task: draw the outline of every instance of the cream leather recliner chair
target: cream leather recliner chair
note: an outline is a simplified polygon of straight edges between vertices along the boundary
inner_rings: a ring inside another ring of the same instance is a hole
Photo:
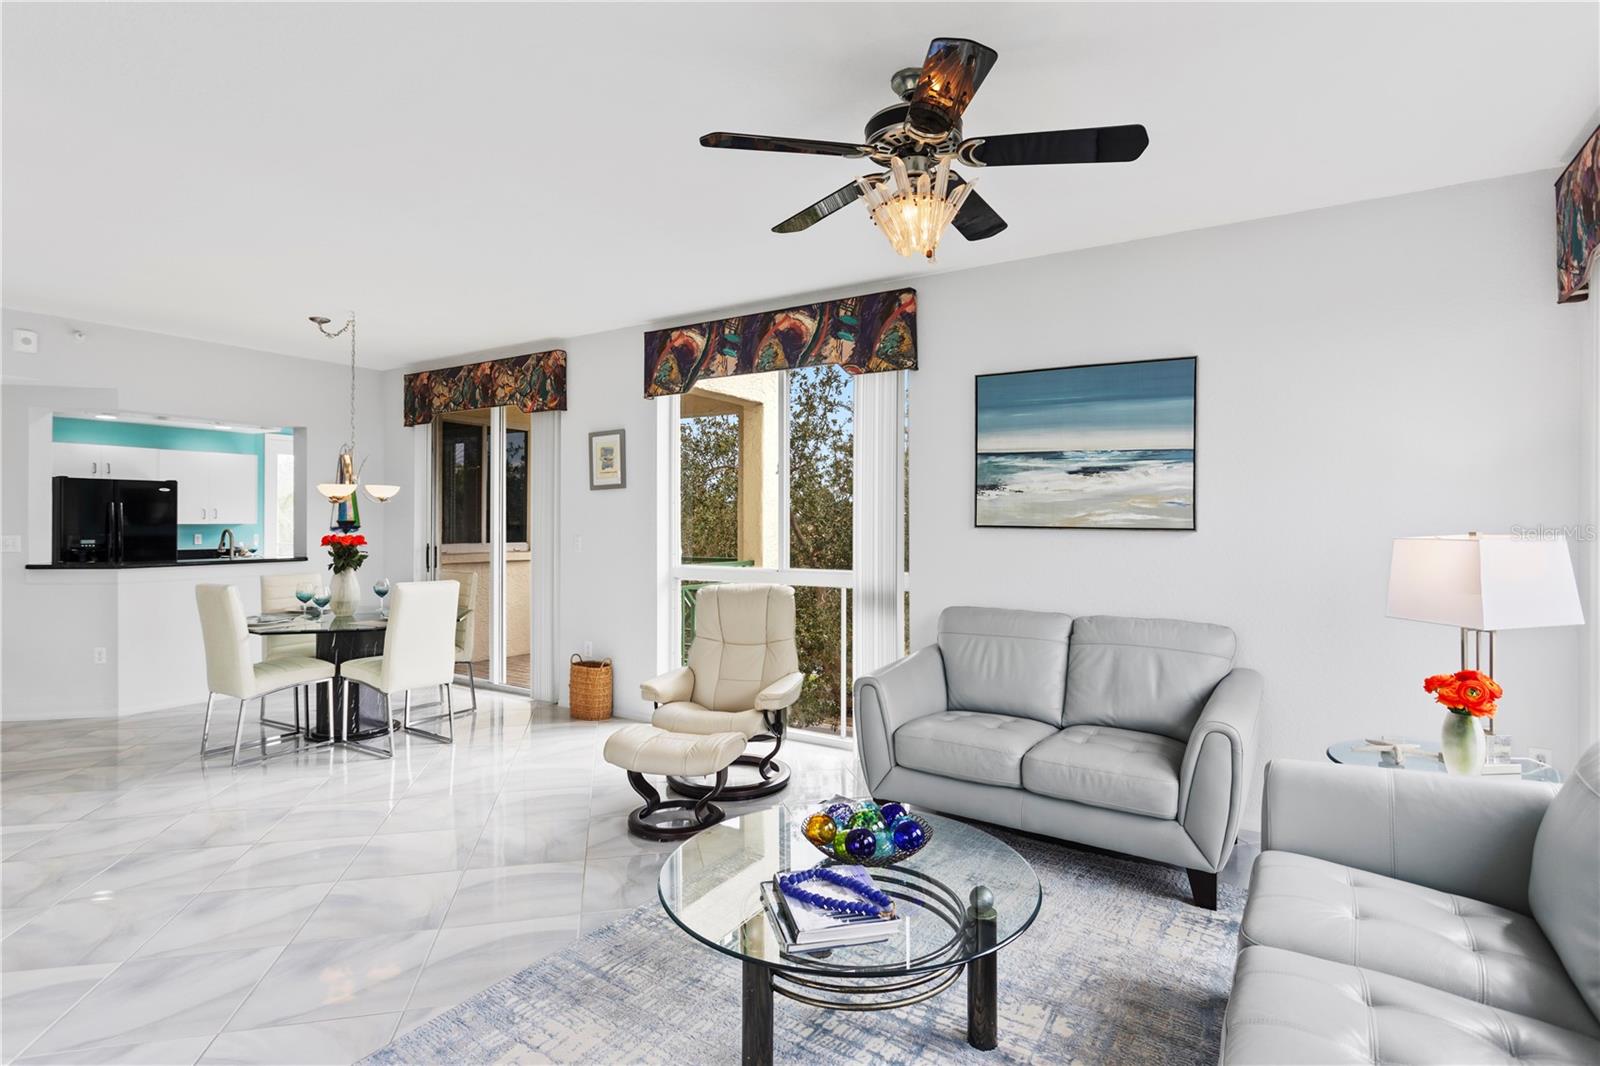
[[[799,700],[804,676],[799,669],[796,646],[794,589],[785,585],[713,584],[699,589],[696,598],[695,635],[685,665],[642,684],[641,693],[656,705],[651,725],[669,732],[704,735],[737,731],[752,741],[773,741],[773,747],[763,755],[746,752],[734,764],[758,768],[757,780],[725,786],[718,796],[728,800],[745,800],[774,794],[787,786],[790,770],[775,759],[785,737],[787,709]],[[674,792],[696,799],[710,794],[714,786],[669,775],[668,784]]]

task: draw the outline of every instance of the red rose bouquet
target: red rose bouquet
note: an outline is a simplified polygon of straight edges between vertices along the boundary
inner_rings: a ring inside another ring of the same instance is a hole
[[[368,543],[362,534],[329,534],[322,537],[321,544],[329,550],[332,571],[336,574],[349,570],[359,569],[368,556],[362,549]]]

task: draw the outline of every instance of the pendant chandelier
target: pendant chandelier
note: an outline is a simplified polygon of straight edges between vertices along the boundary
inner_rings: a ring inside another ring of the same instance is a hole
[[[864,203],[873,221],[898,254],[909,257],[920,256],[933,260],[941,237],[947,226],[955,219],[973,186],[950,172],[951,157],[943,156],[931,172],[924,170],[913,178],[901,157],[890,159],[890,177],[876,176],[856,179]]]
[[[350,389],[349,394],[350,436],[338,454],[335,481],[317,484],[316,488],[335,508],[330,526],[347,532],[360,526],[359,502],[356,497],[358,488],[375,502],[384,503],[400,492],[399,485],[368,483],[363,485],[359,479],[360,468],[355,462],[356,440],[356,321],[354,312],[350,312],[344,325],[337,331],[329,331],[330,318],[312,315],[310,319],[325,337],[335,339],[348,333],[350,340]]]

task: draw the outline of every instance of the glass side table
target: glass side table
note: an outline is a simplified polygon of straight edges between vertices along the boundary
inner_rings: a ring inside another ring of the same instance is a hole
[[[1344,740],[1330,745],[1326,752],[1330,761],[1340,764],[1369,766],[1425,772],[1442,773],[1446,772],[1440,757],[1440,748],[1437,741],[1422,740],[1412,737],[1383,737],[1384,741],[1416,746],[1407,752],[1403,764],[1397,764],[1386,752],[1357,750],[1368,746],[1369,742],[1365,739]],[[1521,780],[1560,784],[1561,776],[1555,768],[1527,757],[1514,757],[1513,761],[1521,766]],[[1481,775],[1491,778],[1515,779],[1517,775],[1509,774]]]

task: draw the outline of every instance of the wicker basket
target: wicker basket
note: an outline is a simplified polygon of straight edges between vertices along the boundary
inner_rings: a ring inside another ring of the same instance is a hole
[[[590,721],[609,719],[612,714],[612,666],[610,658],[597,661],[583,660],[580,655],[574,654],[571,661],[569,681],[571,714],[574,719]]]

